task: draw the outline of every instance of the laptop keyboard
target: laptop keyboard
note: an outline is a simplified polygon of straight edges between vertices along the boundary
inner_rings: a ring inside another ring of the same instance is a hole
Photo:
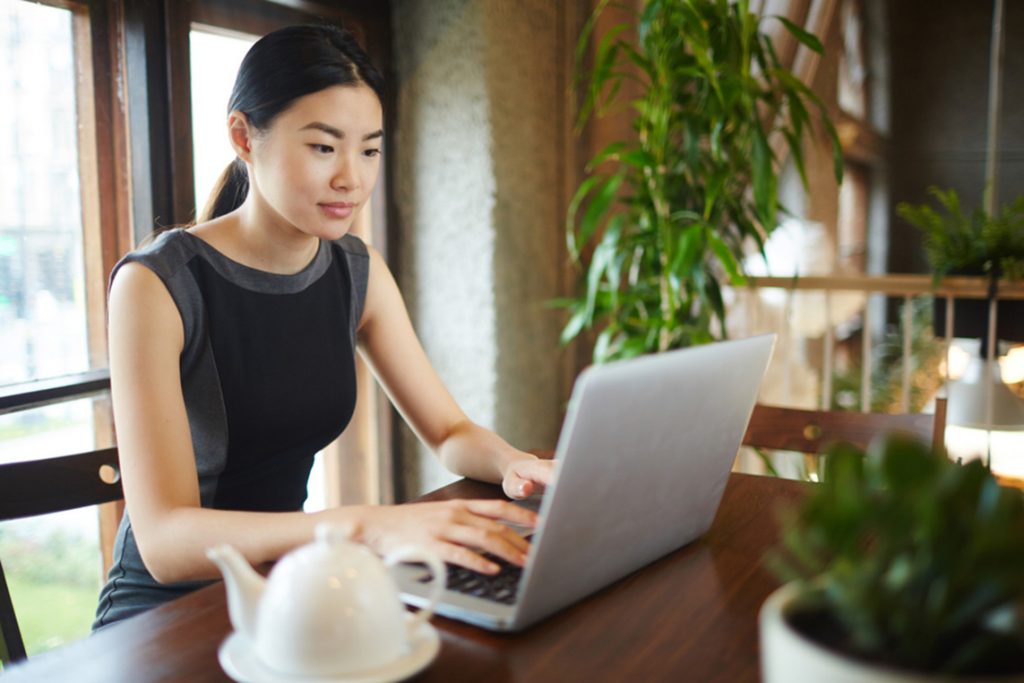
[[[483,574],[461,566],[451,564],[447,564],[447,589],[500,603],[512,605],[515,601],[518,584],[522,576],[522,568],[495,556],[484,554],[488,559],[500,566],[500,571],[495,575]],[[429,576],[418,580],[424,583],[430,580]]]
[[[524,569],[490,553],[481,553],[486,558],[500,567],[499,572],[493,575],[480,573],[462,566],[446,563],[447,573],[446,589],[503,604],[510,605],[515,603],[519,584]],[[515,503],[535,512],[540,508],[542,493],[536,493],[528,498]],[[510,526],[530,541],[533,534],[533,528]],[[429,575],[418,579],[422,583],[427,583],[430,579]]]

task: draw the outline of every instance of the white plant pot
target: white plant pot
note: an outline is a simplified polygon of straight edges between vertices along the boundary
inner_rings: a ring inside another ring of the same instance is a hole
[[[787,584],[770,595],[761,608],[759,619],[761,650],[761,666],[763,683],[1020,683],[1024,683],[1024,674],[1000,677],[960,677],[954,678],[902,671],[862,662],[827,649],[794,630],[783,616],[798,593],[794,584]]]

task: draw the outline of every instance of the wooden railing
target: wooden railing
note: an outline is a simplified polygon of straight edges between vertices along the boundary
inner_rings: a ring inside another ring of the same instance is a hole
[[[909,411],[912,331],[912,299],[925,296],[946,298],[945,339],[947,359],[955,321],[954,302],[958,299],[987,299],[994,294],[989,303],[989,327],[987,356],[994,359],[998,309],[997,302],[1004,300],[1024,300],[1024,282],[999,282],[994,292],[988,278],[956,276],[944,278],[937,286],[928,275],[756,277],[748,278],[748,293],[752,294],[764,289],[780,289],[786,292],[786,309],[783,314],[784,322],[789,320],[794,293],[822,293],[824,297],[824,314],[826,321],[822,375],[821,406],[827,408],[831,402],[834,351],[835,347],[835,326],[831,319],[831,304],[836,293],[846,292],[902,298],[903,368],[901,403],[904,412]],[[873,316],[865,314],[862,319],[861,410],[867,412],[870,408],[873,329]],[[737,290],[737,305],[742,305],[743,290]]]

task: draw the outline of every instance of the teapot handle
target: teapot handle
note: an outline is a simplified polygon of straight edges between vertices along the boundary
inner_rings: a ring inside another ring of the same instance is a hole
[[[410,633],[414,632],[419,626],[427,621],[433,615],[434,609],[446,585],[447,572],[444,564],[437,555],[430,551],[413,545],[406,545],[398,548],[387,555],[384,560],[385,565],[390,568],[399,563],[406,562],[421,562],[427,565],[431,573],[431,588],[427,604],[416,613],[408,623]]]

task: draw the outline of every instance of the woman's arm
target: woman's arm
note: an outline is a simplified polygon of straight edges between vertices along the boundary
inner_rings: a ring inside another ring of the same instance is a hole
[[[394,404],[419,438],[436,452],[444,465],[454,473],[492,483],[502,483],[505,491],[511,497],[520,498],[529,495],[537,485],[546,485],[550,480],[553,464],[516,449],[492,432],[472,423],[456,403],[431,365],[414,331],[399,290],[387,266],[377,251],[370,247],[369,287],[359,328],[360,350]]]

